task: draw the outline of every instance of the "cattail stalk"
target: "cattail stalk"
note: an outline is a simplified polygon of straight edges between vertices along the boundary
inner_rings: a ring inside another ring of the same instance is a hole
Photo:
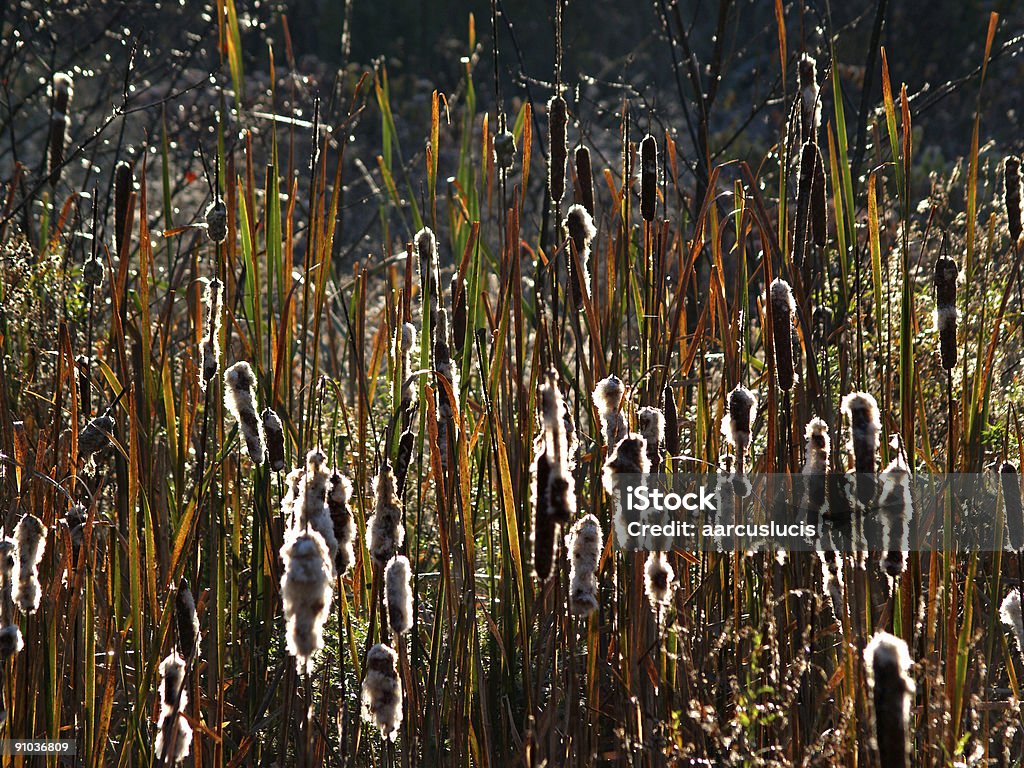
[[[680,438],[677,408],[672,388],[666,384],[663,390],[663,409],[665,420],[665,446],[667,453],[670,457],[679,454],[680,450],[679,438]]]
[[[1015,248],[1020,239],[1022,232],[1021,187],[1020,159],[1011,155],[1004,158],[1004,201],[1006,209],[1008,228],[1012,244]]]

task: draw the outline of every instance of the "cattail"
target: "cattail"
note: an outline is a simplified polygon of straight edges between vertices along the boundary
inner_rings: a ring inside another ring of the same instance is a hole
[[[284,570],[281,580],[283,609],[286,625],[286,641],[289,654],[295,657],[298,672],[305,672],[313,654],[324,646],[323,627],[329,615],[333,593],[331,584],[332,568],[327,547],[321,535],[314,530],[305,531],[295,529],[287,533],[281,552]]]
[[[403,357],[403,367],[402,374],[405,378],[402,384],[401,395],[401,408],[404,413],[411,407],[415,398],[415,378],[410,375],[413,369],[413,362],[412,351],[416,341],[416,329],[412,323],[407,322],[402,325],[401,348],[401,353]]]
[[[1008,228],[1012,244],[1016,247],[1022,233],[1021,188],[1020,159],[1014,156],[1007,156],[1004,160],[1004,199],[1008,223]]]
[[[576,521],[566,539],[566,546],[569,554],[570,564],[569,607],[573,614],[584,616],[591,614],[598,609],[598,587],[596,575],[601,553],[603,534],[599,521],[594,515],[588,514]]]
[[[405,483],[409,466],[410,466],[414,446],[415,436],[411,428],[403,432],[400,438],[395,464],[395,468],[396,486],[400,494],[404,492]]]
[[[1000,479],[1008,539],[1008,547],[1011,551],[1018,552],[1024,551],[1024,507],[1022,507],[1022,497],[1019,479],[1016,467],[1011,462],[1004,462],[1000,468]]]
[[[404,635],[413,625],[413,610],[412,595],[410,583],[411,571],[409,560],[404,555],[395,555],[388,562],[385,568],[385,589],[384,600],[388,615],[389,624],[393,632]]]
[[[285,436],[282,422],[276,412],[268,408],[262,412],[261,417],[266,437],[268,460],[271,471],[278,472],[284,469],[286,465],[285,454]]]
[[[957,363],[957,346],[956,342],[958,314],[956,304],[957,282],[959,271],[953,259],[942,254],[936,261],[934,280],[936,299],[935,322],[939,333],[941,364],[944,369],[951,370]]]
[[[589,264],[591,243],[597,232],[591,216],[585,207],[577,204],[570,207],[563,223],[563,228],[575,254],[575,260],[571,252],[567,253],[567,276],[574,306],[579,312],[584,310],[584,295],[588,294],[590,282]],[[581,267],[577,273],[575,262]]]
[[[819,305],[812,311],[812,346],[819,350],[827,348],[831,340],[832,335],[835,329],[834,326],[832,310],[826,306]]]
[[[815,416],[807,425],[805,431],[806,446],[805,451],[805,462],[802,472],[806,475],[819,474],[823,475],[828,471],[831,446],[831,442],[828,432],[828,425],[821,419]]]
[[[602,431],[608,451],[612,450],[628,431],[625,421],[619,409],[621,404],[625,389],[622,381],[614,375],[611,375],[598,382],[592,395],[594,403],[597,408],[602,427]]]
[[[561,200],[565,189],[565,174],[568,149],[567,142],[567,105],[562,95],[554,95],[548,103],[549,145],[550,149],[548,181],[548,188],[552,202],[557,203]]]
[[[451,282],[452,318],[452,341],[457,352],[462,353],[465,343],[468,321],[467,299],[466,294],[467,290],[466,281],[453,274]]]
[[[49,181],[51,185],[55,185],[59,179],[64,162],[67,133],[70,123],[69,109],[73,94],[73,82],[70,74],[62,73],[55,73],[52,80],[51,93],[51,112],[48,143],[48,165]]]
[[[819,98],[819,87],[817,82],[816,59],[805,53],[801,58],[798,68],[801,108],[801,137],[803,141],[816,141],[818,130],[820,125],[821,109]]]
[[[828,220],[827,211],[827,185],[823,159],[819,147],[815,143],[815,161],[810,196],[810,221],[811,239],[816,246],[823,247],[827,244],[827,224]]]
[[[669,385],[665,385],[663,392],[663,409],[665,420],[665,447],[667,452],[670,457],[678,454],[680,450],[678,415],[674,395],[672,389]]]
[[[404,541],[405,533],[402,521],[402,504],[395,491],[395,479],[389,462],[385,458],[374,481],[374,494],[375,502],[374,511],[367,523],[366,542],[369,553],[374,564],[383,569],[387,563],[395,554]]]
[[[568,461],[569,445],[565,420],[565,407],[558,385],[557,372],[550,371],[540,389],[542,416],[545,438],[545,451],[549,458],[547,514],[561,525],[568,524],[576,512],[575,484]]]
[[[877,404],[873,396],[862,392],[855,392],[844,397],[841,404],[841,410],[849,422],[850,428],[850,436],[848,448],[853,460],[853,470],[858,473],[873,474],[877,467],[878,442],[881,426]]]
[[[643,219],[648,222],[653,221],[655,215],[657,199],[658,171],[658,152],[656,139],[648,133],[640,143],[641,165],[641,214]]]
[[[23,650],[24,646],[24,641],[18,624],[10,624],[0,628],[0,666],[10,658]]]
[[[793,262],[799,267],[803,267],[808,240],[811,235],[811,201],[815,167],[817,161],[818,153],[816,144],[810,140],[804,143],[801,151],[797,191],[797,212],[795,224]]]
[[[344,575],[354,563],[354,544],[356,533],[355,523],[349,504],[352,493],[352,485],[347,477],[336,471],[330,476],[330,488],[327,498],[327,503],[332,524],[334,535],[337,541],[337,552],[335,560],[335,571],[338,576]]]
[[[129,221],[130,215],[131,195],[134,189],[134,177],[132,164],[127,161],[121,160],[115,168],[114,186],[115,208],[114,237],[115,255],[123,256],[126,244],[130,241],[131,234]]]
[[[382,642],[370,647],[366,661],[366,672],[362,685],[362,708],[363,718],[377,727],[385,741],[395,741],[403,718],[402,701],[402,687],[397,669],[398,655],[395,650]]]
[[[436,317],[440,305],[438,295],[440,288],[438,261],[436,239],[432,230],[427,226],[417,232],[414,239],[419,260],[421,295],[425,301],[429,295],[429,305],[431,317]]]
[[[594,188],[590,152],[586,146],[581,145],[576,148],[574,156],[576,171],[576,178],[580,195],[580,202],[590,215],[594,216]]]
[[[183,657],[187,660],[192,658],[197,649],[200,631],[200,627],[194,599],[187,579],[181,578],[175,599],[175,621],[179,648]]]
[[[225,243],[228,235],[228,218],[226,205],[219,195],[210,203],[205,212],[205,219],[207,236],[209,240],[217,244]]]
[[[877,632],[863,651],[869,686],[873,693],[875,724],[875,741],[879,754],[881,768],[905,768],[910,761],[909,724],[911,699],[916,687],[909,673],[911,662],[907,646],[904,641],[885,632]]]
[[[797,377],[793,367],[793,318],[797,311],[797,305],[793,298],[793,289],[783,280],[776,278],[771,284],[772,345],[775,349],[775,375],[780,389],[788,392],[792,389]]]
[[[301,530],[311,529],[320,534],[327,548],[332,571],[338,552],[338,541],[335,535],[333,522],[327,502],[327,491],[330,474],[325,466],[326,456],[316,448],[307,452],[305,472],[298,490],[297,503],[295,510],[293,528]]]
[[[72,565],[77,567],[79,550],[82,544],[84,528],[87,518],[87,510],[81,503],[75,503],[70,505],[68,510],[65,514],[62,523],[68,533],[72,549]]]
[[[256,412],[256,380],[252,369],[248,362],[242,361],[231,366],[224,372],[225,392],[225,405],[240,426],[248,454],[256,465],[263,465],[266,447],[263,425]]]
[[[665,553],[657,551],[651,551],[647,558],[645,566],[645,591],[652,610],[660,617],[662,613],[671,600],[675,575],[672,567],[668,562]]]
[[[550,479],[552,471],[552,458],[547,449],[547,435],[543,432],[534,439],[534,457],[531,463],[531,508],[533,512],[533,525],[531,531],[534,575],[542,583],[551,577],[557,549],[557,537],[559,524],[550,513]]]
[[[41,593],[38,570],[45,548],[47,530],[41,520],[33,514],[29,513],[22,517],[15,529],[14,536],[17,544],[18,581],[15,600],[21,613],[32,614],[39,608]]]
[[[1020,590],[1015,588],[1008,593],[1000,605],[1000,619],[1012,632],[1017,644],[1018,652],[1024,655],[1024,617],[1022,617],[1021,598]]]
[[[909,550],[909,527],[914,514],[910,469],[900,452],[881,473],[881,488],[878,505],[882,526],[882,553],[880,559],[880,567],[883,574],[887,577],[891,590],[895,588],[895,581],[906,569],[907,554]]]
[[[722,421],[721,432],[729,444],[733,446],[736,453],[736,472],[740,475],[744,474],[744,462],[751,439],[751,428],[752,416],[756,413],[757,403],[757,398],[755,394],[740,384],[728,394],[728,411]]]
[[[515,137],[511,132],[503,131],[495,134],[493,141],[493,147],[494,161],[500,169],[507,171],[513,167],[516,147],[515,146]]]
[[[629,433],[618,442],[605,462],[603,470],[602,483],[607,494],[613,499],[614,509],[613,519],[617,539],[621,548],[629,543],[627,523],[633,521],[627,521],[618,492],[621,484],[627,476],[645,475],[650,472],[650,464],[647,455],[646,441],[641,434]]]
[[[650,471],[655,474],[660,471],[662,460],[662,446],[665,441],[665,425],[666,421],[664,413],[660,409],[653,407],[644,407],[638,411],[637,416],[639,431],[646,441],[647,457],[650,463]]]
[[[90,293],[102,284],[105,274],[105,268],[101,260],[97,257],[88,256],[83,265],[83,279],[88,291]]]
[[[295,503],[299,497],[302,481],[305,471],[301,468],[294,468],[285,476],[285,492],[282,497],[281,501],[282,517],[284,518],[287,528],[291,529],[296,527],[295,515]]]
[[[78,435],[78,448],[80,457],[87,459],[103,450],[109,446],[114,428],[114,421],[108,414],[104,413],[88,422]]]
[[[222,316],[223,284],[219,279],[214,278],[208,282],[204,294],[204,303],[207,309],[206,324],[206,334],[201,348],[202,352],[202,375],[199,386],[205,391],[209,383],[218,373],[220,369],[220,340]]]
[[[157,724],[157,734],[154,744],[155,755],[162,761],[172,765],[180,763],[189,755],[193,736],[192,728],[180,713],[187,705],[188,697],[184,687],[185,677],[185,662],[176,652],[172,651],[160,664],[161,677],[160,691],[161,711]]]
[[[18,565],[17,554],[17,546],[15,541],[9,538],[0,539],[0,626],[12,625],[16,621],[14,599],[14,589],[15,571]]]
[[[459,373],[451,358],[447,338],[447,311],[442,308],[438,312],[433,330],[434,334],[434,363],[438,380],[436,414],[438,430],[437,442],[442,470],[447,471],[449,454],[448,436],[450,431],[454,426],[457,412],[460,386]],[[442,380],[447,380],[450,386],[456,402],[454,410]]]

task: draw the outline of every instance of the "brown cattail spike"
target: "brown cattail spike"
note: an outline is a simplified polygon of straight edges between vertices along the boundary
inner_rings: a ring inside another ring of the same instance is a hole
[[[915,684],[909,674],[911,662],[907,645],[903,640],[884,632],[876,633],[864,651],[864,657],[869,685],[873,694],[875,722],[875,741],[879,755],[881,768],[906,768],[910,763],[909,723],[911,699],[915,691]]]
[[[51,112],[48,143],[48,165],[49,181],[51,185],[55,185],[59,179],[64,163],[67,132],[70,122],[69,110],[73,92],[73,81],[69,74],[57,73],[53,76],[51,88]]]
[[[175,621],[179,647],[182,656],[186,661],[192,659],[198,644],[200,628],[193,595],[190,589],[188,579],[182,578],[177,591],[175,601]]]
[[[548,183],[549,193],[553,202],[558,203],[564,195],[565,185],[565,173],[568,150],[567,141],[567,105],[562,95],[555,95],[548,103],[549,145],[550,149]]]
[[[513,134],[507,131],[503,131],[495,134],[493,144],[493,152],[495,162],[500,169],[507,171],[513,166],[515,154],[515,138]]]
[[[589,267],[590,249],[591,243],[597,232],[591,216],[585,207],[577,204],[570,207],[563,223],[565,233],[569,239],[568,247],[572,249],[566,253],[567,275],[573,303],[577,311],[585,310],[584,295],[589,293],[590,278]],[[579,269],[574,268],[578,263]]]
[[[727,399],[728,411],[723,418],[721,429],[723,435],[736,452],[736,474],[743,474],[746,452],[751,440],[752,418],[756,412],[757,406],[757,398],[755,394],[739,384],[735,389],[730,392]]]
[[[122,161],[117,164],[115,171],[115,209],[114,236],[115,254],[122,257],[124,247],[130,240],[130,211],[131,197],[134,187],[134,178],[132,165],[126,161]]]
[[[460,279],[458,275],[453,275],[451,282],[451,298],[453,306],[452,315],[452,339],[455,348],[459,353],[463,352],[468,321],[465,280]]]
[[[574,156],[576,171],[576,178],[579,191],[579,201],[592,217],[594,213],[594,188],[590,152],[586,146],[582,145],[576,148]]]
[[[795,312],[795,304],[789,283],[777,277],[771,284],[769,297],[771,304],[774,354],[777,380],[780,388],[785,391],[792,390],[796,378],[793,359],[792,331]]]
[[[644,220],[649,222],[653,221],[655,215],[657,199],[658,171],[658,152],[656,140],[649,133],[641,142],[640,146],[641,162],[641,214]]]
[[[1016,247],[1022,233],[1021,188],[1020,159],[1014,156],[1007,156],[1004,161],[1004,198],[1008,222],[1008,227],[1012,243]]]
[[[853,459],[853,470],[858,473],[871,474],[876,471],[879,440],[881,425],[877,403],[874,397],[867,393],[855,392],[844,397],[840,408],[850,424],[849,449]]]
[[[795,221],[793,260],[798,267],[803,267],[807,246],[810,235],[811,203],[815,166],[818,155],[817,145],[808,140],[803,146],[801,153],[798,179],[797,202],[797,213]]]
[[[936,261],[934,278],[936,301],[936,325],[939,333],[941,364],[944,369],[951,370],[957,363],[957,324],[958,314],[956,306],[957,281],[959,273],[956,263],[949,256],[943,255]]]

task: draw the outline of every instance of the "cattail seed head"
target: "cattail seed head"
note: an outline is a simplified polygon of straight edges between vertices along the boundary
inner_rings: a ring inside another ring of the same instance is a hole
[[[551,200],[556,203],[560,201],[564,194],[565,188],[565,175],[568,150],[567,141],[567,126],[568,120],[566,103],[562,95],[555,95],[548,103],[548,118],[550,154],[548,168],[548,187]]]
[[[415,380],[411,375],[414,367],[412,351],[416,341],[416,329],[412,323],[407,322],[402,325],[401,352],[403,359],[403,367],[402,374],[404,378],[401,393],[401,409],[406,412],[412,405],[416,395]]]
[[[611,375],[598,382],[592,395],[593,402],[598,412],[606,445],[610,451],[626,434],[628,430],[624,418],[619,410],[625,390],[623,382],[617,376]]]
[[[363,718],[377,727],[385,741],[395,741],[403,718],[402,699],[402,687],[398,672],[398,653],[386,644],[378,643],[370,648],[366,661],[366,672],[362,685],[361,697]]]
[[[909,674],[911,662],[907,645],[903,640],[885,632],[877,632],[863,651],[869,686],[873,693],[876,743],[882,768],[905,768],[909,763],[909,723],[911,699],[915,691],[915,684]]]
[[[394,633],[403,634],[409,631],[413,624],[413,607],[411,585],[411,570],[409,561],[404,555],[396,555],[389,560],[385,568],[385,591],[384,598],[388,615],[389,625]]]
[[[999,471],[1008,539],[1008,547],[1011,551],[1018,552],[1024,551],[1024,510],[1018,472],[1015,466],[1009,462],[1004,462],[1001,466]]]
[[[647,447],[647,457],[650,463],[651,473],[659,473],[662,462],[662,447],[665,441],[665,415],[660,409],[653,407],[645,407],[638,410],[637,417],[640,434],[645,438]]]
[[[583,296],[589,293],[590,278],[589,265],[591,243],[597,232],[591,216],[584,206],[577,204],[570,207],[563,222],[563,229],[573,250],[566,253],[567,274],[574,306],[579,312],[584,310]],[[579,271],[575,268],[579,264]]]
[[[49,182],[54,186],[59,179],[64,162],[67,133],[70,123],[70,115],[69,111],[73,93],[73,83],[71,75],[66,73],[55,73],[52,80],[51,91],[51,112],[48,143],[48,164]]]
[[[862,392],[847,394],[842,400],[841,409],[850,426],[850,436],[848,448],[853,460],[853,470],[858,473],[873,474],[877,468],[877,459],[881,426],[877,404],[873,396]]]
[[[122,160],[117,165],[115,169],[114,187],[115,207],[114,238],[115,254],[122,256],[127,243],[129,243],[131,235],[129,222],[131,198],[135,183],[132,164],[127,161]]]
[[[640,143],[641,165],[641,214],[643,219],[648,222],[653,221],[655,215],[657,199],[658,173],[658,151],[656,139],[648,133]]]
[[[586,616],[596,611],[599,606],[598,599],[598,587],[596,574],[599,563],[603,541],[603,533],[598,519],[589,513],[575,522],[566,538],[566,546],[569,554],[570,566],[569,607],[571,612],[576,615]]]
[[[266,442],[263,424],[256,412],[256,377],[249,363],[241,360],[226,370],[224,374],[226,407],[238,423],[244,438],[247,452],[254,463],[261,466],[264,462],[266,449]]]
[[[603,472],[603,484],[606,491],[609,495],[615,495],[618,486],[617,481],[619,475],[641,475],[650,473],[650,463],[647,457],[647,450],[646,441],[642,435],[635,433],[627,433],[617,444],[605,462]]]
[[[282,422],[276,412],[268,408],[263,411],[261,416],[267,443],[268,462],[272,471],[278,472],[284,469],[286,465],[285,452],[285,436]]]
[[[429,227],[424,227],[416,233],[414,240],[419,261],[421,298],[425,300],[429,296],[430,317],[436,317],[440,305],[438,294],[440,287],[437,247],[435,235]]]
[[[1003,624],[1011,630],[1017,645],[1018,652],[1024,655],[1024,616],[1022,616],[1021,596],[1019,588],[1015,588],[1008,593],[1000,605],[1000,618]]]
[[[594,188],[590,152],[586,146],[581,145],[575,149],[574,157],[576,170],[576,178],[580,195],[579,201],[592,217],[594,213]]]
[[[493,141],[493,148],[494,160],[498,167],[506,171],[513,167],[516,147],[515,146],[515,137],[511,132],[503,131],[495,134]]]
[[[395,479],[389,462],[384,460],[374,481],[374,511],[367,523],[367,547],[373,563],[383,569],[389,560],[394,556],[404,540],[405,532],[402,520],[402,504],[395,491]]]
[[[880,557],[880,566],[882,573],[889,579],[890,590],[895,589],[895,581],[906,569],[909,546],[909,525],[914,516],[913,497],[911,491],[911,473],[896,440],[897,455],[881,472],[881,488],[878,501],[878,509],[882,524],[883,551]]]
[[[678,414],[675,399],[672,389],[669,385],[665,385],[663,392],[663,408],[665,419],[665,431],[666,439],[665,444],[666,450],[669,456],[675,456],[680,452]]]
[[[818,156],[818,150],[816,144],[808,139],[803,145],[801,150],[797,190],[797,212],[795,224],[793,262],[800,268],[804,265],[808,241],[811,237],[811,202],[815,168]]]
[[[218,196],[215,200],[210,203],[205,212],[205,219],[207,236],[209,240],[217,244],[223,243],[227,240],[228,232],[228,215],[226,206],[223,200]]]
[[[323,627],[329,615],[333,592],[331,584],[333,570],[327,547],[321,535],[314,530],[293,529],[287,533],[281,552],[284,571],[281,580],[283,610],[286,626],[286,641],[289,654],[295,657],[298,673],[306,672],[312,655],[323,647]]]
[[[822,419],[815,417],[807,425],[805,432],[806,445],[805,452],[805,461],[802,474],[824,474],[828,472],[831,447],[831,442],[828,432],[828,426]]]
[[[347,477],[336,471],[331,476],[327,502],[334,533],[338,546],[335,561],[335,570],[338,576],[344,575],[354,563],[354,543],[356,535],[356,529],[353,516],[349,504],[352,493],[352,485]]]
[[[293,529],[305,531],[311,529],[320,534],[328,550],[328,560],[331,566],[333,578],[333,567],[338,551],[338,541],[335,536],[333,522],[327,502],[327,493],[330,474],[325,465],[326,457],[316,448],[307,453],[305,471],[298,489],[292,524]]]
[[[179,648],[183,657],[190,660],[197,649],[200,631],[200,626],[193,595],[190,589],[188,580],[182,577],[175,598],[175,621]]]
[[[757,408],[757,398],[755,394],[741,385],[737,385],[729,394],[727,399],[728,411],[722,421],[721,431],[723,435],[736,452],[736,470],[738,474],[743,474],[744,461],[751,439],[751,422]]]
[[[166,764],[176,765],[184,760],[189,754],[193,735],[192,728],[181,714],[188,701],[187,693],[184,687],[185,679],[185,664],[183,659],[173,650],[160,664],[161,680],[159,688],[161,711],[157,724],[157,734],[154,744],[155,755]]]
[[[534,457],[531,463],[531,508],[533,512],[533,525],[531,530],[534,576],[543,583],[551,577],[557,548],[558,523],[551,513],[550,482],[552,471],[552,458],[547,449],[547,434],[543,432],[534,439]]]
[[[90,256],[85,261],[83,265],[83,279],[86,285],[94,290],[96,288],[102,284],[105,274],[105,268],[102,262],[99,258],[93,258]]]
[[[467,299],[466,295],[467,289],[466,282],[457,275],[453,275],[451,280],[452,316],[452,338],[454,346],[457,352],[461,353],[464,348],[468,322]]]
[[[552,370],[545,376],[545,381],[540,388],[540,395],[545,444],[545,451],[549,460],[547,514],[560,524],[565,525],[575,516],[576,510],[575,484],[569,464],[569,444],[565,419],[566,411],[558,383],[557,373]]]
[[[957,363],[957,346],[956,342],[958,313],[956,305],[957,283],[959,271],[954,260],[943,254],[936,261],[934,278],[936,301],[935,319],[940,341],[940,354],[942,367],[950,371]]]
[[[413,452],[415,437],[411,429],[407,429],[401,436],[396,457],[395,468],[396,485],[400,493],[403,491]]]
[[[93,419],[79,432],[78,439],[79,456],[87,459],[107,448],[110,444],[112,434],[114,430],[114,420],[107,414],[103,414]]]
[[[200,381],[200,387],[205,391],[208,384],[218,373],[220,369],[220,343],[223,297],[223,284],[219,279],[215,278],[208,282],[204,292],[204,303],[207,309],[206,322],[206,331],[201,349],[202,353],[202,375]]]
[[[24,646],[23,638],[18,624],[10,624],[0,628],[0,663],[6,662],[10,658],[23,650]]]
[[[40,607],[41,589],[39,580],[38,567],[45,549],[47,529],[39,518],[29,512],[22,517],[15,529],[14,536],[17,544],[18,581],[15,600],[21,613],[32,614]]]
[[[666,555],[662,552],[652,551],[648,556],[645,566],[645,591],[652,610],[658,615],[660,620],[661,613],[667,606],[671,600],[675,575],[672,567],[668,562]]]
[[[13,539],[5,538],[0,541],[0,626],[14,625],[15,620],[14,591],[15,573],[18,565],[17,556],[17,544]]]
[[[778,383],[782,390],[787,391],[792,390],[796,378],[793,361],[792,336],[793,320],[796,309],[791,287],[786,281],[776,277],[770,285],[770,299],[771,303],[776,374]]]
[[[798,67],[801,107],[801,138],[805,141],[816,140],[817,133],[820,125],[821,111],[815,58],[805,53],[801,58]]]
[[[1012,243],[1015,247],[1021,237],[1022,229],[1021,186],[1020,159],[1011,155],[1004,158],[1004,202],[1007,214],[1008,228]]]

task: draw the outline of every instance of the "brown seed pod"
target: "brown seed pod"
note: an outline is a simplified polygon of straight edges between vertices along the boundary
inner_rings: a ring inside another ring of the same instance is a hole
[[[955,262],[949,256],[941,255],[936,262],[934,280],[936,300],[936,325],[939,333],[941,365],[944,369],[950,370],[956,365],[958,354],[956,341],[958,312],[956,306],[957,282],[959,271]]]
[[[798,180],[797,210],[795,222],[793,261],[799,268],[804,263],[810,225],[811,189],[813,185],[814,171],[817,155],[817,146],[812,142],[808,141],[803,146],[801,153]]]
[[[1022,233],[1021,189],[1020,159],[1014,156],[1007,156],[1004,160],[1004,198],[1008,223],[1008,227],[1012,242],[1016,246]]]
[[[656,140],[652,135],[648,134],[641,142],[640,146],[641,160],[641,214],[644,220],[649,222],[653,221],[655,215],[657,199],[658,169],[658,152]]]
[[[548,185],[549,193],[553,202],[558,203],[564,195],[565,185],[565,173],[568,150],[567,141],[567,105],[562,95],[555,95],[548,103],[549,149],[550,153],[549,162]]]
[[[115,209],[114,236],[115,254],[122,255],[124,248],[131,238],[130,210],[131,198],[135,183],[132,165],[126,161],[120,161],[116,167],[114,184]]]
[[[275,472],[281,471],[286,467],[285,452],[285,438],[283,425],[279,416],[272,409],[266,408],[261,415],[266,436],[268,459],[270,469]]]
[[[194,598],[187,579],[181,578],[175,599],[175,621],[179,647],[182,657],[186,660],[190,660],[195,652],[198,644],[200,628]]]
[[[576,177],[579,190],[579,201],[592,217],[594,213],[594,188],[590,152],[586,146],[581,145],[575,149],[574,157],[576,169]]]
[[[792,390],[796,377],[794,368],[792,334],[793,330],[793,319],[795,312],[795,304],[789,283],[777,277],[770,286],[770,297],[772,314],[773,342],[777,380],[780,388],[785,391]]]
[[[911,662],[907,645],[904,641],[884,632],[876,633],[864,651],[864,658],[869,685],[873,695],[876,745],[879,755],[881,768],[906,768],[910,763],[909,719],[911,699],[915,689],[915,685],[909,673]]]

